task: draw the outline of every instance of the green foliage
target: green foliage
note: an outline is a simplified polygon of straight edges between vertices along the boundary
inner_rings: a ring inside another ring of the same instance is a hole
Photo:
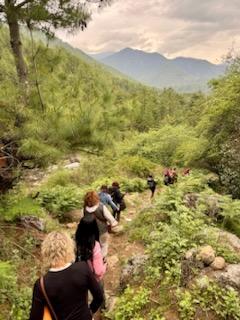
[[[20,155],[29,159],[33,159],[37,165],[44,166],[45,166],[49,164],[49,162],[54,162],[61,157],[61,152],[56,148],[40,141],[33,138],[28,138],[21,141],[21,145],[19,149],[19,153]]]
[[[137,155],[141,157],[144,157],[156,163],[160,163],[165,166],[169,166],[175,164],[186,165],[192,162],[196,161],[200,159],[206,143],[204,139],[200,140],[197,138],[193,129],[184,125],[179,125],[175,127],[168,125],[166,125],[157,130],[152,130],[147,133],[137,134],[130,146],[126,148],[125,153],[132,155]]]
[[[204,312],[214,312],[214,314],[218,316],[218,319],[233,319],[237,320],[240,319],[240,297],[238,293],[232,288],[222,288],[217,284],[211,281],[206,278],[206,286],[202,287],[197,284],[190,290],[182,291],[179,290],[178,295],[178,302],[179,308],[180,318],[184,320],[191,320],[195,319],[195,314],[199,308]]]
[[[74,209],[79,208],[82,204],[83,195],[84,195],[81,191],[81,190],[76,187],[72,186],[63,187],[61,186],[55,186],[57,187],[53,187],[50,189],[44,189],[40,191],[40,196],[39,194],[38,200],[41,206],[42,206],[52,214],[57,216],[61,218],[63,214]]]
[[[32,290],[29,288],[19,288],[17,281],[17,275],[14,267],[8,262],[4,262],[0,261],[0,305],[2,306],[9,303],[11,304],[10,319],[28,320],[29,311],[31,306],[31,302]],[[6,318],[10,315],[5,314]]]
[[[144,158],[137,156],[125,156],[118,160],[117,166],[118,166],[120,170],[123,170],[131,174],[136,175],[141,178],[146,178],[148,174],[152,172],[152,171],[156,166],[155,164],[148,160]]]
[[[102,185],[106,185],[111,186],[111,185],[113,181],[117,181],[120,185],[121,191],[126,192],[141,192],[147,189],[147,185],[146,181],[140,178],[136,178],[130,179],[123,177],[117,176],[113,176],[115,177],[105,179],[107,178],[97,180],[92,184],[92,188],[96,190],[99,190]]]
[[[129,287],[124,291],[124,294],[118,299],[116,309],[114,313],[114,319],[117,320],[130,320],[134,319],[139,320],[143,320],[144,318],[141,314],[141,310],[148,304],[150,291],[148,289],[140,287],[137,291]]]
[[[15,221],[22,216],[28,215],[37,216],[43,216],[44,211],[35,200],[31,198],[28,194],[26,189],[24,185],[20,184],[14,188],[4,195],[1,196],[0,201],[1,205],[0,210],[0,218],[6,221],[11,222]]]

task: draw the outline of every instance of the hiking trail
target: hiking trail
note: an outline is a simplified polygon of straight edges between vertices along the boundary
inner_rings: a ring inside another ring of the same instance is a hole
[[[108,261],[108,268],[105,276],[104,277],[104,284],[107,301],[107,309],[111,311],[113,308],[117,297],[119,293],[119,282],[122,269],[127,260],[133,256],[137,254],[144,254],[144,248],[142,244],[136,241],[132,241],[131,242],[125,229],[123,233],[117,234],[110,234],[109,249],[107,261]],[[140,211],[147,207],[151,206],[150,194],[149,190],[141,194],[135,193],[126,195],[127,205],[127,209],[121,213],[121,217],[120,224],[126,227],[130,223],[136,218]]]

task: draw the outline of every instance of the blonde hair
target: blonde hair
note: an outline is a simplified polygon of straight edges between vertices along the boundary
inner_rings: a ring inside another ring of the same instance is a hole
[[[54,267],[60,264],[66,264],[74,261],[75,259],[75,248],[73,240],[71,239],[69,235],[63,232],[55,231],[54,231],[47,235],[47,236],[43,242],[41,248],[41,252],[43,260],[44,268],[47,269],[51,267]]]

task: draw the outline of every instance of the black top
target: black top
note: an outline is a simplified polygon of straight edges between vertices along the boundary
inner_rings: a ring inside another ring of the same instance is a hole
[[[46,292],[54,310],[59,320],[91,320],[92,318],[90,310],[95,313],[103,302],[103,295],[102,290],[86,262],[78,262],[73,264],[64,270],[55,272],[50,270],[44,277],[44,283]],[[46,302],[40,286],[40,280],[37,280],[34,286],[32,305],[31,313],[29,320],[43,320],[43,312]],[[88,308],[87,300],[88,301],[87,295],[89,289],[94,299]]]
[[[121,204],[122,201],[124,196],[119,189],[120,188],[114,187],[113,186],[110,190],[113,201],[116,204]]]

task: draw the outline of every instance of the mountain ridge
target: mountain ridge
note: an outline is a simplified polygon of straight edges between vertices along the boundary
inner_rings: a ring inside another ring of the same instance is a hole
[[[148,85],[162,89],[168,87],[172,87],[179,91],[192,92],[201,90],[206,91],[208,81],[224,74],[226,67],[224,64],[215,64],[208,61],[208,60],[189,57],[178,57],[171,59],[166,58],[165,56],[157,52],[151,52],[149,53],[142,50],[134,49],[128,47],[102,58],[95,57],[91,55],[90,56],[100,62],[115,69],[128,76],[147,85]]]

